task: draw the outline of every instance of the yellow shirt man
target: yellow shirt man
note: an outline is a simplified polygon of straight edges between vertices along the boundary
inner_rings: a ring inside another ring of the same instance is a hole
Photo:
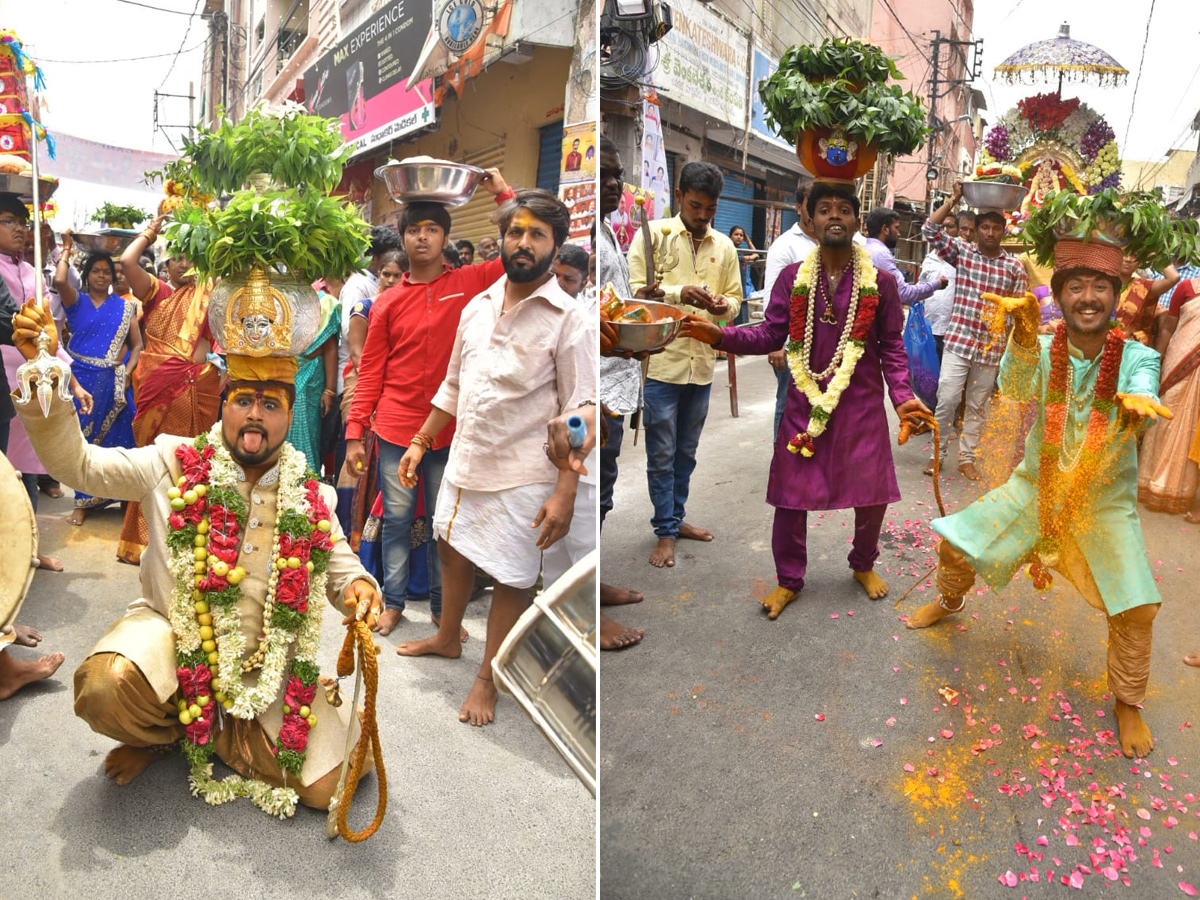
[[[715,322],[719,320],[729,322],[736,318],[743,296],[736,250],[730,238],[709,227],[700,242],[696,243],[679,215],[668,219],[654,220],[649,225],[657,257],[667,254],[674,266],[662,272],[656,272],[665,295],[664,302],[682,306],[688,313],[703,315]],[[648,378],[674,384],[712,384],[716,350],[692,338],[677,338],[661,353],[650,357]],[[718,317],[681,297],[687,286],[700,286],[714,296],[724,296],[729,310]],[[638,234],[631,245],[628,256],[631,288],[636,291],[647,283],[643,238]]]

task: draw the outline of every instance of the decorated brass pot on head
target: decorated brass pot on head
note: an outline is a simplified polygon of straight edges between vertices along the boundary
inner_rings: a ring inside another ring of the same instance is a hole
[[[307,348],[320,330],[321,314],[319,298],[310,285],[294,276],[255,267],[247,275],[224,278],[212,291],[209,308],[209,323],[214,335],[227,352],[230,379],[291,381],[298,366],[297,356]],[[265,369],[276,374],[267,379],[261,376]]]
[[[928,132],[921,100],[888,80],[902,78],[894,63],[880,48],[859,41],[827,39],[818,46],[794,46],[783,53],[776,71],[757,85],[764,104],[767,122],[786,140],[795,143],[799,162],[819,180],[851,181],[869,171],[879,154],[898,156],[911,153],[922,145]]]

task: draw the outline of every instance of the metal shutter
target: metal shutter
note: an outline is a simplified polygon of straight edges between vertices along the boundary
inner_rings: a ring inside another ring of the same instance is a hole
[[[563,120],[543,126],[539,130],[539,153],[536,180],[536,186],[557,195],[562,159]]]
[[[794,205],[782,211],[782,217],[781,234],[786,232],[799,221]]]
[[[736,225],[741,226],[749,236],[753,234],[753,222],[754,206],[748,203],[738,202],[738,200],[753,200],[755,196],[755,182],[740,173],[722,169],[724,181],[721,197],[718,202],[717,211],[712,223],[712,228],[727,236],[731,227]]]
[[[450,211],[452,219],[452,238],[456,240],[466,238],[476,245],[483,236],[496,236],[498,232],[497,226],[489,220],[497,208],[493,195],[480,188],[476,193],[472,200],[463,206]],[[504,160],[504,144],[500,143],[490,147],[464,154],[461,162],[483,168],[500,168],[503,172]]]

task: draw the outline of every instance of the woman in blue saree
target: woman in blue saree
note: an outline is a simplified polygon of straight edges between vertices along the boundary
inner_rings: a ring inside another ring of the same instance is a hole
[[[132,425],[135,409],[129,376],[136,365],[142,342],[134,303],[110,292],[116,270],[112,258],[104,253],[90,253],[83,263],[80,281],[86,292],[77,292],[68,279],[69,257],[73,248],[72,234],[68,229],[63,236],[63,252],[57,264],[54,279],[66,313],[68,336],[65,347],[73,360],[72,369],[79,382],[94,397],[90,415],[80,414],[80,424],[85,440],[99,446],[136,448]],[[111,499],[89,496],[76,491],[75,508],[68,519],[73,525],[81,525],[89,511],[113,503]]]

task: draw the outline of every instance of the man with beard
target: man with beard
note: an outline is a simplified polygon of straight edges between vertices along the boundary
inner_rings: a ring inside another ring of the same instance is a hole
[[[807,568],[807,512],[854,507],[855,527],[849,561],[854,577],[873,601],[886,595],[888,586],[873,568],[879,554],[879,536],[888,504],[900,499],[891,452],[884,393],[885,381],[898,416],[929,412],[911,391],[902,336],[903,312],[892,275],[875,270],[865,249],[855,246],[859,206],[852,184],[817,182],[806,200],[819,246],[803,261],[784,268],[776,281],[763,323],[748,328],[720,327],[691,315],[681,329],[687,336],[738,354],[765,354],[779,347],[790,334],[786,352],[793,380],[773,456],[766,499],[775,509],[772,542],[778,585],[761,603],[772,620],[802,591]]]
[[[357,479],[367,464],[364,436],[372,429],[378,444],[380,481],[384,508],[383,549],[385,609],[378,625],[379,634],[387,635],[400,623],[406,604],[411,550],[410,533],[417,506],[416,487],[401,484],[399,462],[428,413],[429,406],[445,376],[460,316],[470,300],[503,275],[501,261],[451,269],[442,256],[448,244],[452,218],[443,205],[418,201],[407,204],[399,224],[410,265],[397,284],[380,295],[373,307],[346,427],[346,474]],[[419,470],[426,513],[433,511],[455,432],[450,426],[431,447]],[[442,594],[441,567],[437,553],[428,554],[431,617],[435,625],[440,623]],[[501,202],[514,195],[498,169],[491,169],[481,184]]]
[[[916,302],[926,300],[937,290],[946,287],[949,282],[945,276],[941,276],[936,283],[908,284],[896,263],[894,253],[900,238],[899,227],[900,215],[894,210],[883,206],[870,211],[865,219],[866,248],[877,270],[887,272],[895,279],[898,295],[902,304],[907,307]]]
[[[713,532],[684,521],[701,432],[706,420],[717,354],[710,347],[685,337],[674,341],[651,359],[644,391],[648,489],[654,510],[651,523],[658,541],[648,561],[658,568],[675,566],[676,539],[713,541]],[[710,227],[723,186],[723,176],[715,164],[691,161],[682,168],[675,197],[678,216],[649,223],[654,247],[677,261],[663,273],[661,284],[666,302],[683,307],[687,313],[702,313],[712,321],[734,321],[742,300],[742,286],[735,247],[728,237]],[[646,285],[648,267],[641,238],[633,240],[628,256],[631,286],[636,290]]]
[[[168,280],[165,284],[140,267],[139,258],[156,240],[166,218],[159,216],[122,253],[121,264],[129,289],[141,304],[144,346],[132,378],[136,413],[133,422],[134,437],[139,447],[149,446],[162,434],[191,435],[205,433],[217,419],[220,405],[221,371],[206,360],[213,341],[208,321],[209,285],[197,285],[189,259],[173,255],[166,263]],[[118,560],[137,565],[148,541],[147,523],[138,503],[128,503],[117,551]]]
[[[1031,292],[1020,298],[985,297],[1013,316],[1014,326],[999,368],[1000,391],[1016,403],[1036,402],[1038,417],[1026,440],[1024,459],[1006,482],[961,511],[931,523],[939,535],[937,585],[940,597],[908,616],[907,628],[919,630],[963,609],[977,572],[996,591],[1006,586],[1026,562],[1036,590],[1043,591],[1051,584],[1051,568],[1065,577],[1093,607],[1106,613],[1108,628],[1108,686],[1115,699],[1114,711],[1122,750],[1127,757],[1142,757],[1153,748],[1152,736],[1139,711],[1148,683],[1153,620],[1161,603],[1149,562],[1137,510],[1137,434],[1153,420],[1170,414],[1158,401],[1160,358],[1158,353],[1108,326],[1121,286],[1122,249],[1093,235],[1059,239],[1053,247],[1052,293],[1064,316],[1053,335],[1039,335],[1040,305]],[[1136,228],[1127,220],[1120,229],[1136,240]]]
[[[459,629],[472,591],[476,565],[494,578],[483,662],[459,714],[460,721],[480,726],[493,721],[497,694],[490,665],[499,646],[526,607],[541,567],[542,553],[570,529],[579,473],[554,467],[542,438],[545,423],[565,413],[596,404],[597,333],[579,304],[560,288],[549,267],[569,233],[569,211],[551,194],[539,188],[519,191],[499,212],[504,277],[473,299],[462,314],[445,379],[432,401],[432,408],[398,465],[400,478],[405,487],[413,488],[422,459],[451,420],[457,422],[433,521],[442,563],[443,616],[436,636],[399,645],[398,654],[412,656],[431,654],[454,658],[461,654]]]
[[[230,354],[228,394],[219,423],[197,437],[162,434],[152,445],[128,450],[84,443],[74,406],[54,395],[45,418],[35,400],[16,404],[34,447],[52,473],[85,491],[142,503],[150,530],[141,573],[142,595],[108,631],[75,673],[75,711],[92,729],[121,743],[106,756],[105,773],[119,784],[131,782],[161,753],[180,741],[191,764],[190,785],[212,804],[246,795],[272,815],[289,815],[298,803],[325,810],[336,788],[348,730],[359,726],[349,704],[334,708],[316,688],[321,609],[344,599],[357,619],[373,619],[382,604],[378,590],[344,540],[332,510],[335,492],[310,478],[302,455],[285,442],[294,396],[295,356],[242,357]],[[14,319],[14,343],[27,359],[36,355],[35,337],[43,330],[58,344],[48,307],[30,303]],[[214,781],[209,760],[212,753],[238,773],[232,780]],[[271,323],[271,338],[286,346],[294,336],[285,320]],[[218,337],[241,324],[213,323]],[[297,696],[309,710],[289,708],[286,701]]]

